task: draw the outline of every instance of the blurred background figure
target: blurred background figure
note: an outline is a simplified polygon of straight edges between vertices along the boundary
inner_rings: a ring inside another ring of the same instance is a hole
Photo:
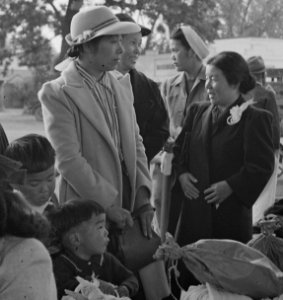
[[[270,112],[273,116],[272,121],[272,129],[275,161],[275,165],[273,173],[264,189],[256,202],[253,207],[253,223],[255,224],[258,220],[262,218],[265,210],[273,205],[275,201],[276,195],[277,178],[278,170],[279,158],[280,136],[280,121],[277,103],[276,100],[275,92],[271,86],[266,83],[266,69],[264,61],[261,56],[253,56],[249,58],[248,57],[247,61],[250,72],[255,79],[256,83],[255,88],[245,95],[244,96],[246,100],[253,99],[254,103],[254,106],[264,109]]]
[[[171,57],[174,65],[179,73],[161,83],[161,89],[162,95],[165,101],[170,121],[170,135],[175,141],[175,139],[181,131],[184,118],[189,107],[193,102],[205,101],[208,100],[205,89],[205,69],[203,61],[209,54],[208,48],[202,39],[190,25],[177,27],[172,33],[170,43]]]
[[[136,63],[141,53],[142,38],[150,34],[151,30],[141,25],[140,26],[142,32],[122,35],[122,43],[124,50],[121,56],[121,60],[118,64],[116,69],[123,74],[129,74],[131,82],[134,99],[134,107],[140,131],[140,135],[142,136],[146,154],[149,163],[153,158],[162,148],[169,135],[169,122],[165,106],[158,87],[157,83],[150,79],[146,75],[135,68]],[[121,22],[135,22],[130,16],[124,13],[115,14]]]

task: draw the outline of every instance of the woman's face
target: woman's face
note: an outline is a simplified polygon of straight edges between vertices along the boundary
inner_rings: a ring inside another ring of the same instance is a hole
[[[173,61],[174,66],[176,67],[177,71],[186,71],[190,66],[190,53],[191,49],[188,49],[178,40],[171,39],[170,42],[171,58]]]
[[[122,39],[122,43],[124,50],[122,54],[120,63],[119,64],[118,69],[120,69],[128,72],[130,70],[134,68],[138,58],[140,56],[141,50],[142,37],[141,33],[133,33],[135,34],[130,34],[124,35]]]
[[[117,65],[120,61],[123,49],[121,42],[121,35],[111,35],[109,36],[103,36],[98,42],[98,44],[90,45],[86,51],[89,68],[99,71],[109,71],[115,69]]]
[[[206,68],[206,81],[205,86],[210,100],[213,105],[217,105],[225,107],[228,106],[237,99],[239,95],[238,86],[239,85],[230,85],[227,80],[222,71],[218,68],[212,65],[207,65]]]

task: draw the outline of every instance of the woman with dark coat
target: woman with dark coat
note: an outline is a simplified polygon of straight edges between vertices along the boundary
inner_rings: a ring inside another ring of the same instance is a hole
[[[272,138],[272,117],[269,112],[256,108],[249,102],[245,102],[241,95],[255,86],[255,80],[251,77],[246,61],[236,52],[222,52],[208,60],[206,68],[206,89],[209,96],[210,102],[193,103],[189,110],[185,124],[176,142],[174,150],[174,165],[177,177],[172,196],[169,224],[169,232],[175,234],[177,242],[181,246],[195,242],[200,239],[233,239],[244,243],[250,240],[252,236],[252,207],[271,175],[274,167],[274,152]],[[184,288],[195,282],[183,265],[178,267],[181,272],[180,282]]]
[[[204,238],[217,238],[234,239],[246,243],[252,236],[252,206],[270,177],[274,166],[272,134],[272,115],[266,111],[250,106],[250,102],[245,102],[241,95],[254,87],[255,83],[249,72],[246,62],[237,52],[222,52],[208,60],[206,71],[206,87],[211,103],[198,103],[191,106],[187,120],[182,132],[176,142],[174,163],[177,174],[178,182],[181,186],[183,196],[180,200],[182,208],[178,213],[179,221],[177,240],[181,245],[191,243]]]

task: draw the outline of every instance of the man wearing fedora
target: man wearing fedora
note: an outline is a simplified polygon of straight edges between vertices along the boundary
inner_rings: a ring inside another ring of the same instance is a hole
[[[117,66],[118,71],[123,74],[129,74],[131,82],[134,98],[134,107],[136,114],[137,120],[144,145],[149,164],[153,158],[162,148],[169,135],[169,121],[166,109],[157,83],[135,68],[136,63],[141,53],[141,48],[142,38],[150,34],[151,30],[139,24],[141,28],[141,32],[137,33],[127,34],[122,36],[122,43],[124,50],[122,54],[121,59]],[[124,13],[115,14],[121,22],[135,22],[130,16]]]
[[[56,152],[57,166],[61,176],[59,191],[59,201],[63,202],[76,198],[93,199],[104,207],[108,218],[120,228],[132,223],[131,212],[138,212],[142,230],[145,236],[151,237],[151,223],[154,211],[149,203],[151,184],[144,147],[140,136],[132,103],[133,99],[129,77],[124,77],[119,81],[109,71],[114,70],[119,62],[123,49],[121,43],[121,34],[131,34],[140,32],[140,28],[137,24],[130,22],[120,22],[110,10],[104,6],[79,11],[71,20],[70,33],[65,37],[70,47],[68,54],[71,61],[58,78],[44,84],[39,93],[39,98],[42,104],[44,124],[48,136]]]
[[[264,61],[261,56],[250,56],[247,60],[250,72],[256,80],[256,85],[254,89],[250,91],[247,95],[244,95],[246,100],[248,100],[252,98],[254,102],[254,106],[269,111],[273,117],[272,121],[273,137],[273,141],[275,161],[274,171],[269,181],[265,187],[261,194],[253,206],[253,223],[256,224],[263,216],[265,210],[274,204],[276,195],[277,175],[279,160],[280,132],[280,125],[279,114],[276,99],[275,92],[272,87],[266,85],[266,69]]]

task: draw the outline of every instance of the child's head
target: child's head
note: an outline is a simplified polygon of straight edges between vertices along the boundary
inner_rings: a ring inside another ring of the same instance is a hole
[[[88,260],[92,255],[101,254],[105,252],[109,241],[108,234],[106,227],[106,217],[104,209],[99,204],[92,200],[74,200],[65,203],[55,211],[51,212],[48,216],[55,234],[62,246],[81,258]]]
[[[11,142],[7,148],[5,154],[8,157],[21,163],[22,163],[22,169],[26,169],[27,173],[25,185],[14,185],[14,188],[20,190],[32,206],[38,207],[44,205],[49,199],[54,192],[55,188],[55,152],[50,143],[45,137],[37,134],[28,134]]]

